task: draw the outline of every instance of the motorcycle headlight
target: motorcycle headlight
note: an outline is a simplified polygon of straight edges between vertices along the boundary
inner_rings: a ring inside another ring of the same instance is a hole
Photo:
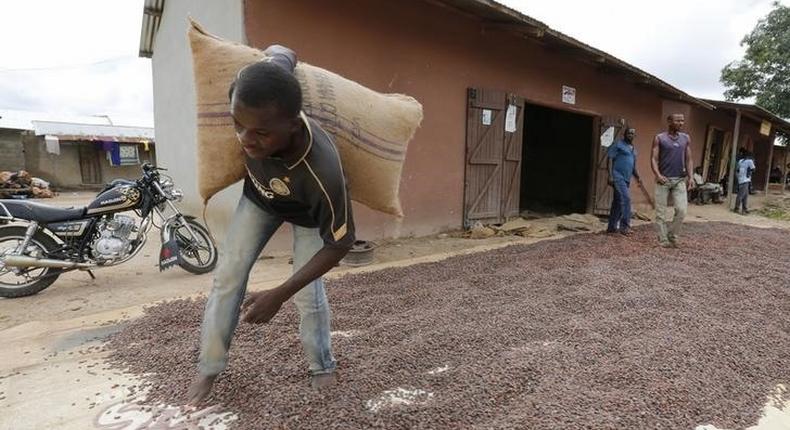
[[[174,187],[174,181],[169,176],[161,175],[159,178],[159,183],[162,189],[166,191],[168,191]]]
[[[165,175],[161,175],[159,179],[159,184],[165,196],[168,200],[172,200],[180,202],[183,198],[183,194],[182,190],[175,188],[173,179],[170,177]]]
[[[181,202],[183,199],[184,194],[182,190],[175,188],[173,188],[170,192],[171,199],[177,202]]]

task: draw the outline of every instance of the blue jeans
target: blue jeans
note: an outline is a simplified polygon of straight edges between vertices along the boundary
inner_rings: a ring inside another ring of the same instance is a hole
[[[631,212],[630,183],[622,178],[614,178],[613,185],[614,190],[607,231],[611,232],[620,231],[625,231],[630,228]]]
[[[245,294],[249,273],[264,247],[283,222],[280,218],[265,212],[243,195],[232,219],[224,246],[220,250],[219,263],[215,276],[212,289],[206,305],[201,332],[201,344],[199,364],[199,372],[203,375],[216,375],[226,368],[230,343],[239,319],[240,307]],[[331,352],[330,321],[330,308],[326,297],[323,280],[319,277],[292,297],[300,315],[300,337],[309,366],[309,372],[314,375],[333,372],[337,364]],[[293,272],[299,270],[324,246],[318,230],[293,225],[294,234],[293,257]]]

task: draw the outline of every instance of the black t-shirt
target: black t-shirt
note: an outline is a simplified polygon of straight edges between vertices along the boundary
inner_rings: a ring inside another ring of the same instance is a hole
[[[306,152],[295,161],[272,157],[261,160],[246,158],[247,175],[244,185],[244,194],[265,211],[293,224],[310,228],[319,228],[324,243],[329,246],[350,247],[356,238],[350,200],[339,154],[328,134],[314,121],[302,113],[302,117],[310,139]]]
[[[330,136],[313,120],[301,113],[309,141],[305,152],[294,160],[271,157],[259,161],[246,157],[247,174],[244,185],[244,194],[265,211],[296,225],[311,228],[319,228],[324,243],[329,246],[350,247],[355,240],[355,231],[350,200],[339,154]],[[295,52],[276,44],[268,49],[270,55],[267,59],[292,73],[297,63]]]

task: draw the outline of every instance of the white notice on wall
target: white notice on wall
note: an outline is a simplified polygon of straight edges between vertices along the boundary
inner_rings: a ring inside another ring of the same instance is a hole
[[[56,136],[48,135],[44,135],[45,142],[46,152],[51,154],[60,155],[60,151],[59,138]]]
[[[517,128],[516,125],[517,110],[517,106],[510,104],[507,109],[506,113],[505,124],[505,131],[511,133],[515,132]]]
[[[605,147],[609,147],[613,142],[614,138],[614,130],[615,130],[613,126],[609,126],[601,135],[600,138],[600,142],[601,146]]]
[[[760,134],[767,136],[770,135],[771,129],[771,123],[767,121],[763,120],[760,127]]]
[[[563,85],[562,88],[562,102],[569,104],[575,104],[576,98],[576,90],[575,88]]]
[[[482,124],[488,126],[492,124],[492,110],[487,109],[483,109],[482,112]]]

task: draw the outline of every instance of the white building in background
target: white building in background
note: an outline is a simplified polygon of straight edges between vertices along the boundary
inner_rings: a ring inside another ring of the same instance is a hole
[[[140,174],[140,164],[147,162],[156,162],[154,129],[150,127],[139,127],[114,125],[111,116],[78,116],[4,109],[0,111],[0,171],[28,170],[33,176],[42,178],[57,189],[97,188],[113,179],[120,178],[136,179]]]

